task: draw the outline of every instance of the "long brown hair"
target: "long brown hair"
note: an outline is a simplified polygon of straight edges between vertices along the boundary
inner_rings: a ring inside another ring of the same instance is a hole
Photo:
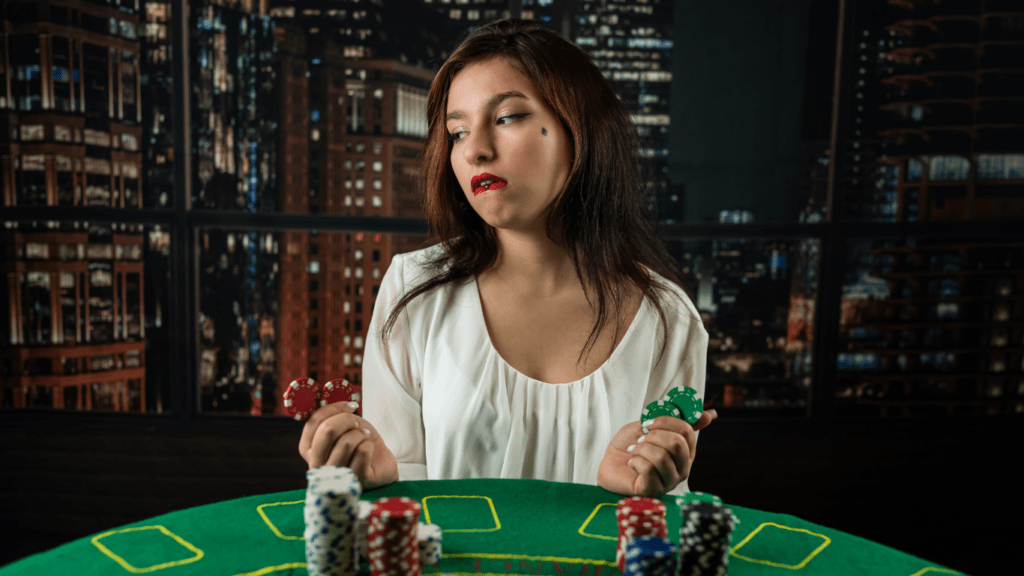
[[[441,67],[430,87],[427,106],[429,128],[424,153],[424,206],[432,236],[424,247],[442,243],[445,250],[425,264],[430,272],[428,279],[410,291],[395,305],[381,333],[385,345],[401,311],[413,298],[435,288],[475,276],[493,266],[499,252],[494,229],[474,211],[461,190],[450,163],[450,147],[445,120],[449,87],[457,73],[470,64],[498,57],[535,84],[546,104],[560,120],[572,144],[571,172],[546,221],[546,232],[569,254],[588,301],[593,307],[592,292],[597,294],[598,318],[577,362],[594,346],[608,319],[608,297],[615,310],[623,310],[629,295],[628,284],[640,289],[657,307],[666,335],[668,330],[659,290],[673,293],[644,270],[643,263],[693,296],[680,282],[677,265],[654,231],[645,208],[645,175],[637,148],[638,134],[627,110],[610,83],[583,50],[534,21],[507,19],[485,24],[467,37]],[[620,325],[617,321],[614,341],[618,340]],[[665,339],[658,362],[665,353]]]

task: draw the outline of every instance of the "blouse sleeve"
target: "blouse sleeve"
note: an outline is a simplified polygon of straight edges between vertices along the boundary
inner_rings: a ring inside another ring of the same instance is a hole
[[[408,310],[415,302],[409,304],[399,316],[389,336],[388,348],[384,346],[380,333],[395,305],[405,293],[404,255],[399,254],[394,257],[381,282],[368,330],[363,359],[363,415],[377,430],[396,458],[400,480],[427,480],[423,421],[422,414],[421,346],[413,341]]]
[[[670,389],[680,386],[688,386],[694,388],[697,392],[697,398],[704,399],[705,393],[707,354],[709,339],[707,332],[699,318],[695,318],[691,320],[686,341],[686,352],[684,356],[682,366],[676,375],[671,378],[669,384],[665,390],[665,394]],[[689,492],[688,478],[667,494],[680,496]],[[695,445],[699,441],[700,431],[696,431],[695,436]],[[690,474],[692,478],[694,468],[698,462],[695,458]]]

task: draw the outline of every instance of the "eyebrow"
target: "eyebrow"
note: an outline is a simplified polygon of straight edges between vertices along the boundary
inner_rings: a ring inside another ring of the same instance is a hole
[[[527,99],[527,96],[517,91],[513,90],[500,93],[495,95],[490,98],[487,104],[487,108],[492,108],[498,105],[505,100],[511,98],[522,98]],[[465,115],[463,111],[459,110],[454,110],[446,116],[446,122],[451,120],[462,119]]]

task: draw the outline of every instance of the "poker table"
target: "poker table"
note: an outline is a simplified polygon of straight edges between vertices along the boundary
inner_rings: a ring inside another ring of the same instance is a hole
[[[442,527],[443,558],[439,565],[424,567],[423,573],[612,576],[620,574],[614,562],[617,543],[616,504],[621,496],[593,486],[530,480],[483,479],[400,482],[363,493],[362,499],[370,501],[389,496],[407,496],[422,504],[422,520]],[[156,574],[166,576],[306,576],[303,514],[305,489],[242,498],[178,511],[95,534],[0,567],[0,576]],[[731,537],[728,574],[732,576],[793,574],[803,576],[917,576],[961,573],[877,543],[790,516],[726,504],[738,521]],[[677,542],[681,520],[675,497],[665,496],[669,538]]]

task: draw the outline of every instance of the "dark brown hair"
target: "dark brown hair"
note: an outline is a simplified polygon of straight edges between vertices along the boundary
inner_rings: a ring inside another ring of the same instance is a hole
[[[622,310],[629,297],[628,283],[636,287],[656,305],[667,335],[667,321],[657,289],[671,294],[640,265],[645,264],[693,296],[679,281],[678,268],[649,221],[645,208],[645,187],[636,129],[617,92],[583,50],[534,21],[507,19],[485,24],[467,37],[441,67],[431,85],[427,105],[429,127],[424,152],[424,206],[432,238],[424,246],[443,244],[444,251],[425,264],[430,272],[429,278],[406,294],[391,312],[381,334],[385,344],[401,311],[413,298],[435,288],[472,277],[492,267],[499,252],[494,229],[479,217],[463,194],[450,163],[450,147],[445,120],[448,94],[453,78],[467,65],[498,57],[535,84],[546,105],[558,117],[572,144],[570,174],[546,221],[546,232],[569,254],[588,301],[593,306],[592,292],[597,292],[598,318],[578,361],[595,345],[608,320],[608,297],[616,310]],[[620,325],[617,321],[614,341],[618,339]],[[666,349],[664,341],[658,363]]]

